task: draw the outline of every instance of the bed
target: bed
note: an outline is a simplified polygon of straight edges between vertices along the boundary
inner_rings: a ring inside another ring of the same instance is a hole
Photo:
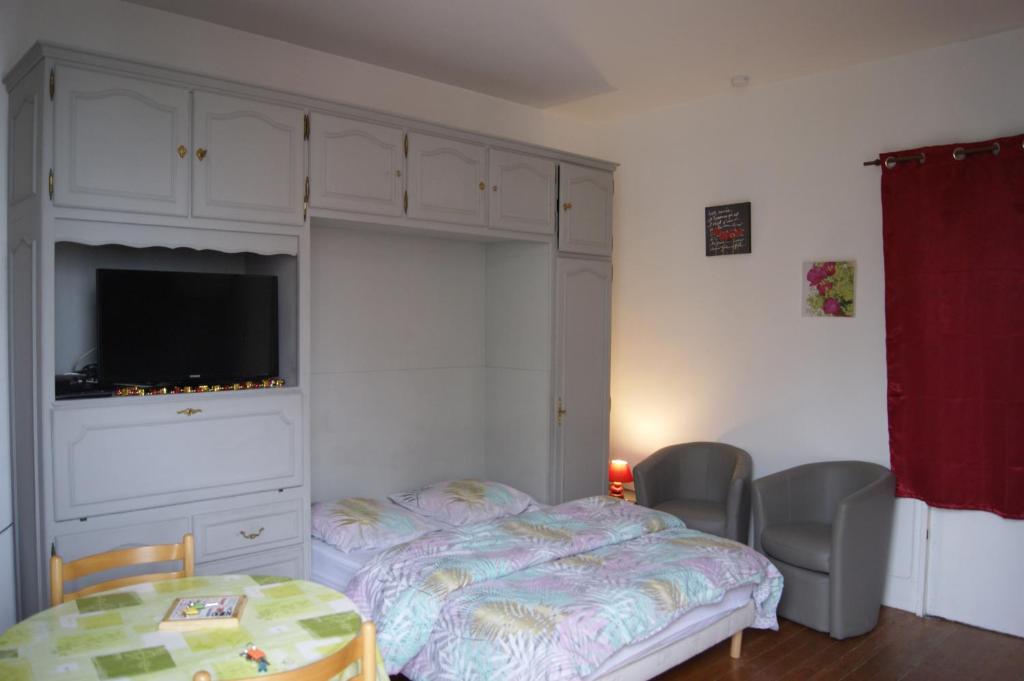
[[[594,497],[453,528],[445,526],[393,547],[343,551],[317,538],[312,543],[312,579],[345,592],[378,627],[379,644],[390,674],[402,673],[414,681],[429,679],[483,679],[621,681],[651,678],[731,636],[735,656],[745,627],[776,628],[775,613],[783,580],[772,564],[747,546],[688,529],[673,516],[605,497]]]

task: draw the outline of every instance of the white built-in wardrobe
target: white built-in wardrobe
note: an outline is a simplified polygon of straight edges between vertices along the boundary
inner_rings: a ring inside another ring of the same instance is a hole
[[[309,573],[309,503],[349,495],[381,495],[452,477],[481,477],[506,482],[548,503],[604,492],[607,471],[613,163],[349,107],[330,102],[49,45],[36,45],[4,79],[9,93],[8,239],[12,425],[20,612],[23,617],[46,605],[47,557],[54,550],[68,560],[121,546],[177,541],[186,530],[196,534],[199,573],[249,572],[301,577]],[[95,270],[100,267],[268,274],[278,277],[280,370],[287,387],[244,392],[57,400],[53,379],[79,366],[95,343]]]

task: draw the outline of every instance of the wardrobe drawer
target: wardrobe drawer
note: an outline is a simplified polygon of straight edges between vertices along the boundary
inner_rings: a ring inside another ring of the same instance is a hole
[[[201,562],[246,552],[258,548],[262,550],[276,546],[300,542],[303,536],[302,500],[293,500],[286,502],[193,516],[193,525],[197,547],[197,561]]]
[[[198,564],[195,569],[198,575],[239,574],[305,579],[305,549],[303,543],[289,548]]]
[[[302,402],[301,393],[273,394],[269,392],[244,396],[214,394],[185,398],[113,398],[100,407],[73,406],[53,409],[54,511],[58,520],[134,510],[301,485],[303,481]]]

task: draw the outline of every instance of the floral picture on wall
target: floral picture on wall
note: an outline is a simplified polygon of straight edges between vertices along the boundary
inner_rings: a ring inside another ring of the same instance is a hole
[[[855,313],[855,283],[856,261],[815,261],[803,263],[803,315],[817,317],[853,317]]]

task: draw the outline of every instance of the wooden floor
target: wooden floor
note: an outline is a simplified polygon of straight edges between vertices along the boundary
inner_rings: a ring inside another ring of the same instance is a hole
[[[944,620],[919,618],[903,611],[883,607],[878,628],[863,636],[839,641],[789,621],[781,620],[779,632],[746,629],[741,659],[730,660],[728,640],[658,677],[655,681],[722,680],[739,681],[958,681],[971,680],[1024,681],[1024,639],[996,633]]]

